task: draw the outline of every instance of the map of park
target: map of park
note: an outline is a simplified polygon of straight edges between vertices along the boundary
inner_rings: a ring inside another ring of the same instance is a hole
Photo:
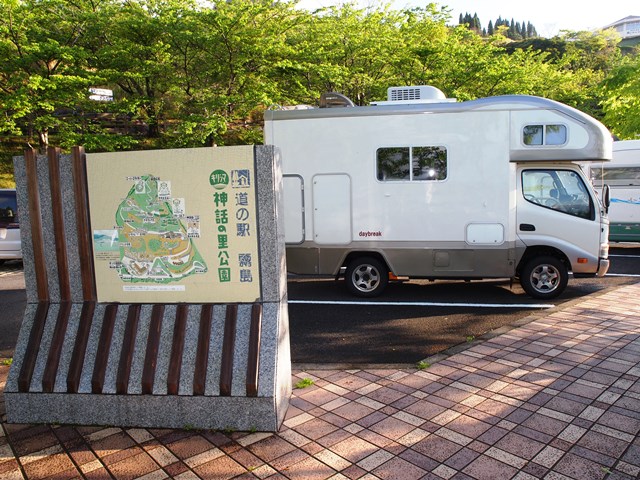
[[[199,237],[199,226],[198,217],[184,215],[184,200],[171,198],[170,182],[161,180],[151,175],[147,175],[136,179],[126,198],[119,205],[116,212],[116,223],[120,261],[116,266],[121,279],[130,282],[166,283],[179,281],[192,274],[206,273],[207,268],[206,264],[196,248],[193,239]],[[187,226],[182,222],[186,220]]]

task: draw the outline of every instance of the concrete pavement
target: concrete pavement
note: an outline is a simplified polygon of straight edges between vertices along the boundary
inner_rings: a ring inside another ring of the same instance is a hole
[[[7,425],[3,397],[0,392],[0,478],[4,480],[85,478],[148,479],[176,478],[181,479],[376,479],[575,480],[640,478],[640,284],[634,284],[587,297],[535,315],[511,329],[505,329],[427,360],[421,367],[344,369],[294,366],[293,385],[306,378],[314,382],[311,386],[295,389],[284,425],[277,434],[258,432],[234,432],[43,425]],[[4,388],[9,366],[0,365],[0,391]]]

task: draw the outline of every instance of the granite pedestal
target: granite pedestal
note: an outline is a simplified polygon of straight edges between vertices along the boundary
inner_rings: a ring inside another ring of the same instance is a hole
[[[50,149],[47,156],[38,156],[32,151],[14,159],[23,247],[27,305],[5,391],[7,421],[21,423],[60,423],[69,424],[276,431],[283,420],[291,393],[289,340],[280,169],[277,149],[267,146],[253,147],[256,209],[255,232],[258,236],[258,257],[259,297],[249,302],[221,302],[216,299],[194,302],[101,302],[96,287],[91,218],[89,218],[86,155],[80,146],[70,155],[61,155],[58,149]],[[181,151],[176,149],[176,165],[180,164]]]

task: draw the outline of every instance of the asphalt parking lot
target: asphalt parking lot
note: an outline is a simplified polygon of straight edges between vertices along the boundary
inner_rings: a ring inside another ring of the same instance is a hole
[[[562,295],[550,302],[529,298],[517,283],[512,284],[508,281],[479,281],[475,282],[445,281],[432,282],[418,280],[390,285],[382,297],[363,301],[348,294],[343,282],[330,279],[314,279],[292,278],[289,283],[289,310],[291,334],[292,359],[295,364],[319,363],[344,365],[381,364],[411,364],[450,347],[468,342],[486,333],[544,313],[565,304],[611,288],[640,281],[640,246],[615,244],[611,249],[611,266],[609,274],[605,278],[577,279],[571,278],[568,287]]]
[[[513,324],[594,293],[618,286],[640,281],[640,247],[633,245],[611,247],[611,267],[608,276],[598,279],[571,279],[565,293],[550,303],[529,298],[517,284],[506,281],[485,281],[471,282],[449,281],[429,282],[420,280],[391,284],[382,297],[363,301],[348,294],[342,281],[312,278],[289,278],[289,313],[293,364],[324,364],[347,365],[380,364],[413,364],[424,358],[453,346],[470,342],[484,334]],[[0,269],[0,356],[10,357],[17,337],[26,300],[21,262],[6,262]]]

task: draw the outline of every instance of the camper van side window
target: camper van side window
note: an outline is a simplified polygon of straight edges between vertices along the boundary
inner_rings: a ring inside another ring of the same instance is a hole
[[[562,125],[546,125],[545,130],[545,145],[564,145],[567,140],[567,135],[566,126]]]
[[[377,172],[378,180],[387,181],[410,180],[410,148],[405,148],[397,147],[395,148],[381,148],[377,150]]]
[[[445,180],[447,172],[447,150],[443,147],[414,147],[411,149],[412,157],[413,175],[412,180]]]
[[[548,125],[529,125],[524,127],[523,132],[523,141],[525,145],[535,146],[550,145],[562,145],[566,143],[567,139],[567,130],[565,125],[553,124]]]
[[[381,181],[437,181],[446,179],[447,173],[447,148],[436,146],[417,146],[415,147],[394,147],[378,148],[377,153],[377,178]]]
[[[543,125],[531,125],[529,126],[525,126],[523,132],[523,139],[525,145],[543,145]]]

